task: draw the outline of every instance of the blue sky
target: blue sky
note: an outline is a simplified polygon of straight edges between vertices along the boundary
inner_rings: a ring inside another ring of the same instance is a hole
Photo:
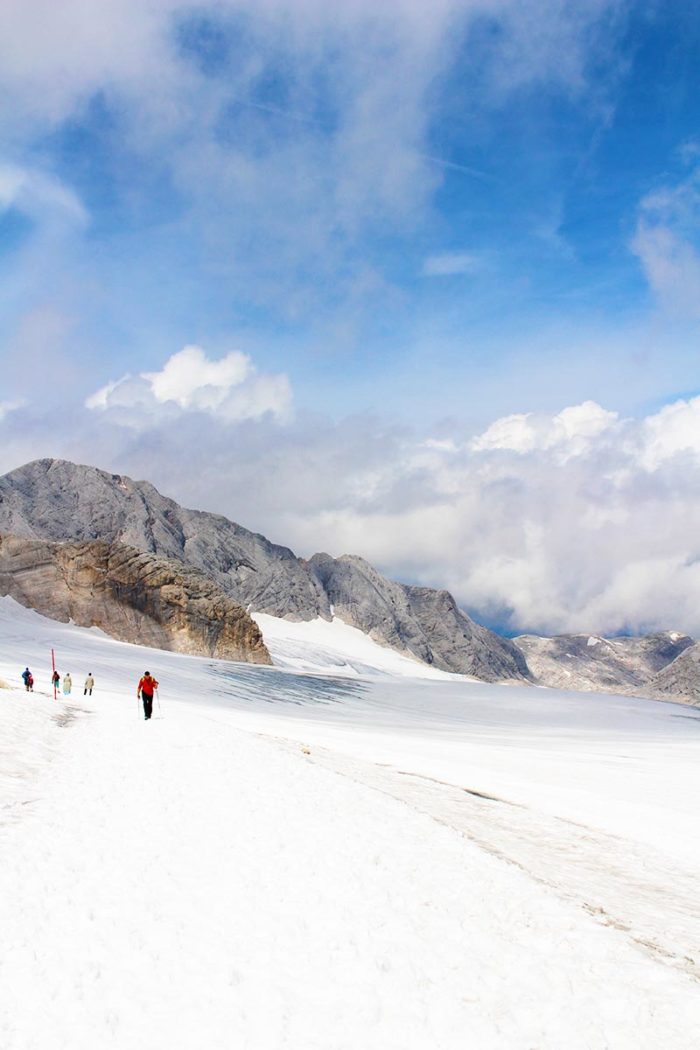
[[[420,479],[405,464],[404,449],[434,442],[465,449],[500,418],[531,413],[554,420],[564,408],[591,402],[642,427],[664,407],[700,393],[700,8],[680,2],[637,4],[616,0],[392,0],[379,9],[365,0],[346,0],[331,10],[319,0],[219,0],[212,2],[105,0],[99,5],[8,0],[0,13],[0,416],[4,470],[38,455],[68,455],[152,478],[178,496],[229,514],[304,549],[350,544],[404,578],[419,578],[426,553],[392,558],[381,540],[380,515],[411,513],[419,501]],[[239,458],[276,477],[283,446],[298,450],[289,489],[302,464],[311,501],[291,513],[286,473],[263,499],[251,491]],[[425,570],[454,588],[475,586],[456,555]],[[485,595],[493,619],[533,623],[541,613],[512,613],[505,598]],[[188,472],[171,436],[191,426],[200,438]],[[437,495],[425,484],[425,507],[438,502],[447,516],[454,479]],[[363,511],[369,514],[350,535],[337,522]],[[456,515],[454,550],[467,523]],[[375,459],[393,464],[388,474],[371,467]],[[337,470],[347,484],[339,500]]]
[[[39,304],[66,316],[95,373],[110,379],[116,367],[154,366],[187,341],[220,348],[250,345],[263,366],[285,369],[293,376],[297,400],[341,413],[385,406],[389,397],[397,415],[462,411],[461,384],[521,361],[547,361],[552,391],[531,390],[532,403],[521,404],[518,389],[505,399],[515,409],[546,407],[550,397],[602,396],[598,384],[568,377],[567,355],[583,353],[581,334],[618,333],[620,371],[625,372],[640,323],[659,323],[656,297],[631,246],[643,198],[660,185],[680,183],[693,163],[684,152],[697,139],[700,14],[690,5],[573,4],[579,15],[516,60],[512,54],[555,17],[547,2],[531,5],[525,26],[458,5],[446,38],[422,49],[410,36],[423,28],[404,12],[406,40],[395,24],[374,29],[387,37],[363,54],[361,7],[344,35],[306,12],[308,39],[285,41],[280,27],[240,5],[201,7],[191,15],[165,10],[160,30],[166,37],[176,119],[151,112],[139,126],[139,98],[108,75],[77,87],[59,118],[37,120],[33,134],[9,127],[6,161],[54,179],[81,202],[87,220],[57,241],[50,282],[28,278],[3,311],[3,343],[10,344],[23,315]],[[666,389],[633,381],[631,392],[614,391],[615,406],[639,411],[649,398],[696,386],[697,375],[683,380],[685,344],[669,321],[668,343],[656,350],[665,359]],[[1,217],[3,273],[12,274],[47,216],[25,214],[18,200]],[[410,77],[412,61],[419,67],[417,87],[373,84],[381,61]],[[266,191],[225,170],[236,162],[274,183]],[[432,257],[451,256],[454,271],[426,277]],[[189,150],[212,155],[200,174]],[[190,112],[178,93],[194,78]],[[560,65],[556,47],[577,52]],[[357,115],[369,83],[367,113]],[[395,94],[407,109],[397,119]]]

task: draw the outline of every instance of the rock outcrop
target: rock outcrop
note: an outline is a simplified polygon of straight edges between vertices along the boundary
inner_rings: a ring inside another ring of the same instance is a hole
[[[649,684],[649,694],[655,698],[679,700],[695,705],[700,705],[700,642],[696,642],[687,648],[653,677]]]
[[[547,638],[531,635],[519,636],[513,640],[523,652],[532,673],[539,684],[562,689],[619,693],[655,698],[661,692],[656,682],[693,647],[693,639],[686,635],[670,631],[638,637],[620,637],[609,639],[586,635],[563,635]]]
[[[272,663],[259,629],[246,611],[201,574],[174,561],[121,544],[95,540],[68,542],[54,542],[0,533],[0,595],[6,595],[44,615],[63,622],[71,620],[81,626],[96,626],[120,640],[178,652],[255,663]]]
[[[400,651],[407,652],[425,662],[446,670],[471,675],[486,682],[529,679],[527,664],[520,650],[509,641],[478,625],[458,608],[448,591],[400,584],[386,579],[363,559],[356,556],[345,556],[335,559],[326,554],[316,554],[306,563],[327,596],[332,609],[345,622],[361,630],[377,641]]]
[[[458,609],[449,593],[390,582],[360,558],[319,555],[306,562],[287,549],[219,515],[186,509],[161,495],[151,484],[60,460],[41,460],[30,463],[0,478],[0,530],[28,537],[54,541],[99,539],[111,544],[118,542],[176,560],[203,573],[233,599],[250,610],[295,620],[331,619],[334,612],[347,622],[371,634],[378,641],[414,655],[445,670],[469,674],[488,680],[529,680],[529,673],[519,650],[508,641],[478,625]]]

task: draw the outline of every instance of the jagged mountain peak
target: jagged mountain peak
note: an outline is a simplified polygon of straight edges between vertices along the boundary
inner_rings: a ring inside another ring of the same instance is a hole
[[[478,625],[458,609],[449,593],[404,585],[387,579],[364,558],[350,554],[336,559],[321,552],[305,562],[286,547],[279,546],[220,515],[186,509],[162,494],[150,484],[68,460],[36,460],[0,478],[0,530],[44,540],[101,540],[120,543],[175,559],[204,573],[245,608],[295,620],[330,619],[334,613],[381,642],[446,670],[472,674],[487,680],[528,679],[530,674],[518,647]]]

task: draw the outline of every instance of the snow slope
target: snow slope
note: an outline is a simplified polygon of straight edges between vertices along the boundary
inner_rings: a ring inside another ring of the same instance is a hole
[[[261,629],[266,644],[275,664],[288,669],[350,677],[383,675],[440,680],[465,678],[429,666],[416,658],[405,656],[390,648],[379,644],[362,631],[347,624],[337,617],[329,622],[319,617],[312,621],[293,622],[268,615],[251,611],[251,615]]]
[[[685,1050],[700,1045],[696,884],[700,717],[676,705],[479,685],[463,681],[323,677],[191,658],[116,643],[97,632],[54,624],[4,599],[0,603],[0,678],[14,684],[28,661],[40,691],[0,690],[0,1043],[4,1050],[215,1048],[327,1050],[499,1049],[550,1050]],[[90,669],[98,682],[93,697],[53,701],[48,688],[50,647],[77,684]],[[134,685],[146,666],[161,680],[162,718],[145,723],[138,716]]]

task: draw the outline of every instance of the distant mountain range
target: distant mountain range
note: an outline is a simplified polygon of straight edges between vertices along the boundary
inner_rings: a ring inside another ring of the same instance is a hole
[[[700,645],[688,636],[671,630],[638,637],[620,637],[609,639],[586,635],[563,635],[550,638],[527,635],[513,639],[524,653],[533,677],[540,684],[558,688],[635,695],[658,699],[673,699],[688,703],[700,703]]]
[[[235,620],[233,605],[242,607],[236,637],[243,646],[233,658],[267,661],[269,657],[248,623],[250,611],[295,620],[336,617],[368,634],[372,639],[441,669],[492,682],[516,682],[700,701],[694,673],[700,650],[689,637],[668,632],[639,639],[597,639],[581,636],[506,639],[482,626],[460,610],[450,592],[389,581],[359,556],[317,554],[307,560],[222,516],[183,508],[157,491],[151,484],[61,460],[45,459],[26,464],[0,478],[0,532],[7,538],[0,545],[0,593],[10,593],[28,606],[47,609],[47,581],[36,568],[19,579],[16,560],[47,559],[55,565],[67,556],[59,546],[70,542],[72,561],[96,557],[98,588],[109,600],[94,603],[102,610],[100,626],[109,631],[110,617],[123,625],[121,636],[114,625],[111,632],[122,638],[125,616],[113,605],[123,600],[134,609],[148,581],[149,567],[133,556],[141,551],[155,557],[159,573],[172,578],[162,591],[151,588],[137,628],[128,628],[147,644],[216,654],[216,601],[230,600],[225,615]],[[107,571],[109,565],[138,570],[128,587],[121,587]],[[188,606],[190,619],[167,611],[169,585],[179,587],[179,607]],[[90,619],[90,602],[84,593],[78,602],[83,623]],[[63,589],[63,606],[54,602],[52,615],[65,619],[68,599]],[[156,632],[146,630],[147,620],[160,621]],[[27,545],[29,541],[46,545],[40,551]]]

